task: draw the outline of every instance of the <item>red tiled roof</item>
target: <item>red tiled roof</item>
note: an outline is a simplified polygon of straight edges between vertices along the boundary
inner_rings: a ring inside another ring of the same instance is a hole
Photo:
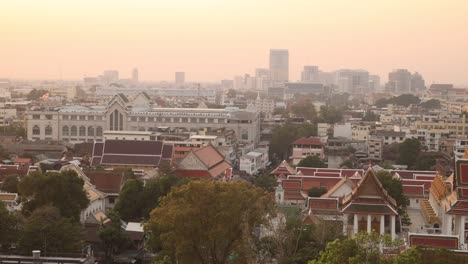
[[[32,159],[30,158],[16,158],[14,162],[17,163],[33,163]]]
[[[123,179],[123,175],[119,174],[120,173],[108,172],[87,172],[86,175],[90,180],[93,185],[100,191],[104,192],[105,193],[119,193],[122,183]]]
[[[103,149],[104,154],[108,154],[143,155],[161,155],[162,151],[163,143],[162,141],[150,141],[128,140],[106,140],[104,143],[104,151]]]
[[[410,234],[409,237],[409,242],[411,247],[416,246],[427,246],[433,248],[454,249],[458,249],[459,244],[458,241],[458,237],[453,236],[435,235],[412,234]]]
[[[299,167],[297,167],[296,170],[298,172],[300,172],[305,175],[314,175],[314,173],[315,173],[317,169],[315,168]]]
[[[301,189],[301,180],[291,180],[287,179],[289,180],[283,180],[282,183],[282,187],[285,189]]]
[[[211,145],[208,145],[204,147],[196,150],[194,152],[201,161],[209,168],[223,161],[224,161],[224,157],[216,148]]]
[[[317,137],[316,137],[303,137],[298,139],[291,143],[294,145],[319,145],[321,146],[325,144],[319,140],[321,139]]]
[[[403,185],[403,191],[406,196],[413,197],[424,197],[424,185],[417,186],[407,185]]]

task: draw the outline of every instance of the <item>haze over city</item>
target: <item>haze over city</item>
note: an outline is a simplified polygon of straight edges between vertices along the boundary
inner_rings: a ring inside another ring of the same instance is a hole
[[[256,68],[268,67],[269,48],[289,49],[290,80],[299,80],[303,65],[319,65],[322,70],[329,71],[346,68],[368,70],[385,80],[392,69],[403,68],[422,73],[429,85],[434,82],[468,85],[465,63],[468,59],[467,1],[371,1],[317,1],[216,1],[212,0],[132,1],[48,1],[10,1],[2,3],[0,11],[0,33],[2,37],[0,45],[0,77],[15,79],[81,79],[85,76],[94,76],[107,69],[119,70],[124,77],[129,77],[132,67],[138,67],[141,80],[172,80],[175,71],[185,71],[188,79],[194,81],[217,81],[246,73],[254,74]]]

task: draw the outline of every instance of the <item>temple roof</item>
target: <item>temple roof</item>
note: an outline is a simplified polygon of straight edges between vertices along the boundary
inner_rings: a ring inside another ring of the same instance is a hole
[[[287,160],[283,160],[280,165],[271,172],[271,174],[278,175],[282,175],[286,176],[290,174],[294,174],[295,171],[294,170],[286,161]]]

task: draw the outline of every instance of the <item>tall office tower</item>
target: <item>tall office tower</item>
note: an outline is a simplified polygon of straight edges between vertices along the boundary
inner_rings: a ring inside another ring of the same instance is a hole
[[[102,77],[106,83],[107,82],[109,84],[114,82],[118,82],[119,80],[119,72],[115,70],[106,70],[105,72],[104,70]]]
[[[393,92],[401,93],[410,92],[412,75],[407,69],[397,69],[389,73],[388,78],[388,82],[386,86],[386,89]]]
[[[411,80],[411,91],[420,91],[425,89],[425,81],[422,76],[422,75],[417,72],[416,72],[412,75]]]
[[[270,51],[269,64],[270,75],[272,82],[277,83],[284,83],[289,81],[289,54],[288,50],[284,49],[271,49]]]
[[[175,72],[175,85],[176,87],[180,87],[184,85],[185,83],[185,72]]]
[[[339,88],[339,92],[344,92],[352,94],[359,94],[368,92],[369,86],[369,73],[364,70],[357,70],[343,69],[336,72],[336,78],[335,83]]]
[[[235,76],[233,80],[233,89],[237,90],[241,90],[244,89],[245,85],[244,84],[244,77],[242,76]]]
[[[132,73],[132,80],[134,84],[135,82],[135,84],[139,82],[139,72],[137,68],[133,68]]]
[[[380,77],[377,75],[370,75],[369,78],[369,89],[371,92],[375,92],[380,91]]]
[[[256,89],[261,90],[267,90],[269,84],[270,78],[270,73],[269,69],[261,68],[257,68],[255,72]]]
[[[301,80],[302,82],[319,83],[320,81],[320,75],[318,66],[304,66],[304,68],[301,74]]]

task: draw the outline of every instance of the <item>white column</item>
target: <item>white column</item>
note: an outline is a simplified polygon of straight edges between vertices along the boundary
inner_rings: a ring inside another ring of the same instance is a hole
[[[347,235],[348,218],[348,214],[344,214],[343,217],[343,234],[346,235]]]
[[[448,214],[446,214],[446,223],[442,223],[444,224],[444,229],[443,227],[442,232],[447,235],[451,235],[452,233],[452,215]]]
[[[369,233],[370,235],[371,231],[371,217],[372,219],[371,215],[367,215],[367,233]]]
[[[460,227],[459,231],[460,237],[460,245],[462,245],[462,249],[465,249],[465,221],[466,217],[467,216],[464,215],[460,216]]]
[[[358,215],[356,214],[354,214],[354,223],[353,230],[354,234],[353,235],[357,234],[358,232]]]
[[[386,216],[382,215],[380,217],[380,233],[382,236],[385,232],[385,217]]]
[[[391,235],[393,241],[396,237],[395,230],[395,215],[392,215],[391,218]]]

